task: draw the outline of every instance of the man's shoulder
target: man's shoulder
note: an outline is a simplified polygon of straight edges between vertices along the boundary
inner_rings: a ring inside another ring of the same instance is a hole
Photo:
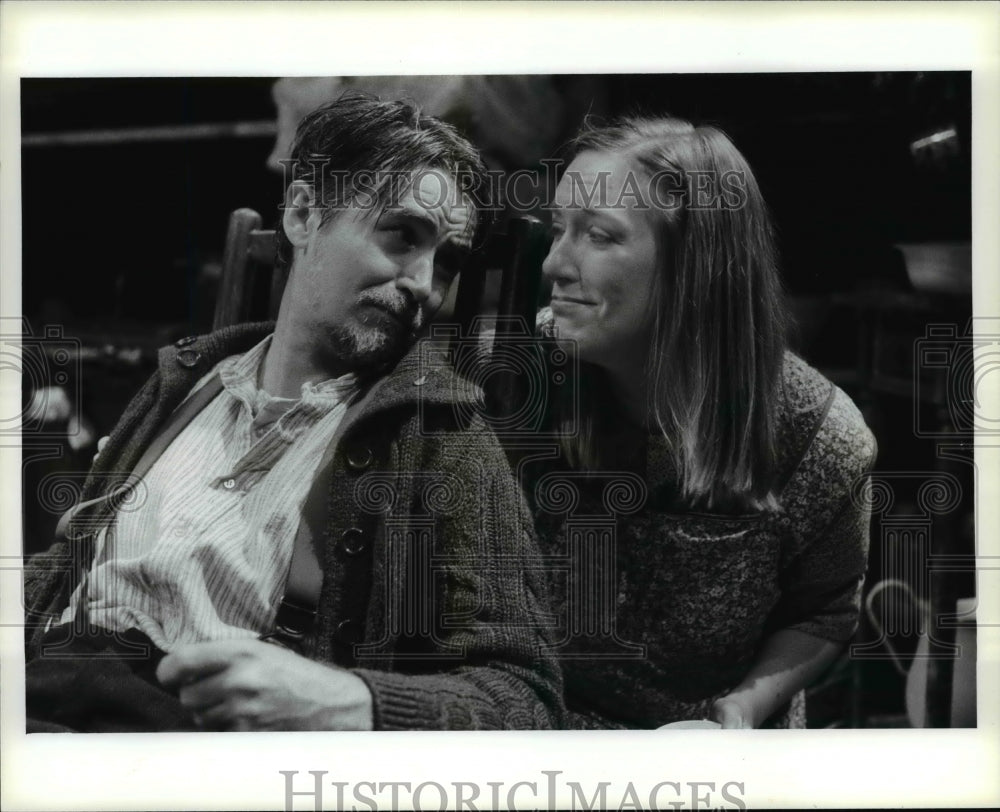
[[[447,463],[448,467],[494,467],[506,464],[501,444],[488,411],[479,373],[467,374],[461,363],[456,364],[447,342],[425,340],[420,342],[380,381],[357,415],[356,430],[415,442],[424,449],[415,453],[431,455],[438,462],[430,465]]]
[[[259,322],[234,325],[210,333],[190,335],[160,349],[158,353],[158,365],[161,375],[172,377],[179,375],[183,377],[199,377],[205,374],[226,357],[248,351],[274,330],[274,322]]]
[[[483,402],[483,392],[477,368],[462,369],[456,366],[453,350],[448,341],[432,337],[419,340],[397,364],[384,375],[373,404],[381,408],[416,405],[420,408],[438,409],[442,407],[463,409],[480,407]]]

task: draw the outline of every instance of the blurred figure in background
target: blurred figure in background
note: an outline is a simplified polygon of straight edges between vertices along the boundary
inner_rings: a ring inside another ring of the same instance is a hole
[[[533,166],[551,154],[564,129],[564,97],[557,91],[552,77],[543,75],[523,76],[497,76],[379,76],[357,77],[294,77],[278,79],[273,86],[273,97],[277,112],[278,131],[274,147],[267,161],[268,167],[280,173],[282,160],[288,158],[296,127],[301,119],[314,108],[350,91],[367,93],[386,100],[412,100],[430,115],[453,124],[478,148],[487,167],[491,169],[514,169]]]

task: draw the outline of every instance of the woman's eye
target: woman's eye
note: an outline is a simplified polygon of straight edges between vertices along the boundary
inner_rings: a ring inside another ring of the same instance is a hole
[[[587,235],[589,240],[596,245],[608,245],[614,242],[614,238],[609,234],[597,229],[592,228],[588,230]]]

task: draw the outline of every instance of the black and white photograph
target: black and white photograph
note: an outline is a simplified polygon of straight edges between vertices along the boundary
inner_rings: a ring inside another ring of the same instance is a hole
[[[893,4],[872,4],[871,29],[825,5],[728,4],[732,19],[669,4],[539,4],[547,32],[523,4],[489,4],[459,27],[461,59],[373,57],[348,31],[378,33],[410,55],[456,4],[432,4],[426,16],[388,4],[246,4],[89,4],[91,17],[55,4],[39,22],[18,2],[0,10],[9,24],[3,80],[2,212],[3,710],[5,809],[520,809],[988,806],[996,801],[996,446],[1000,308],[996,287],[998,33],[999,5],[930,4],[922,21]],[[870,47],[887,31],[908,32],[889,56],[857,51],[848,41],[804,59],[793,31],[821,42],[840,25]],[[188,54],[188,68],[165,43],[208,42],[229,22],[245,35],[241,61]],[[113,41],[112,7],[134,10],[131,46],[99,58],[93,34]],[[676,54],[653,47],[674,6],[692,41]],[[83,36],[61,57],[37,48],[65,22]],[[533,58],[524,43],[565,42],[574,34],[574,57]],[[737,5],[775,16],[770,40],[785,60],[764,56],[759,21]],[[39,764],[62,762],[81,789],[40,780]],[[490,55],[476,60],[469,32],[489,41],[488,14],[498,15]],[[314,20],[292,58],[276,44]],[[343,52],[310,53],[325,25]],[[275,54],[250,47],[274,38]]]

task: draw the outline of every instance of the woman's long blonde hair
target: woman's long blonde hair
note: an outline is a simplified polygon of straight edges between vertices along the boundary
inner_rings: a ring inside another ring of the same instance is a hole
[[[627,118],[607,127],[587,127],[574,142],[574,154],[589,151],[625,154],[639,172],[652,181],[657,203],[659,272],[655,282],[656,306],[647,369],[650,396],[649,413],[666,439],[677,477],[677,503],[690,509],[755,510],[775,508],[778,416],[782,367],[786,344],[787,314],[769,213],[749,165],[725,134],[712,126],[696,126],[677,118]],[[582,432],[564,442],[571,462],[585,468],[601,467],[600,433],[614,412],[604,386],[596,385],[602,372],[583,363],[576,393],[582,393]]]

